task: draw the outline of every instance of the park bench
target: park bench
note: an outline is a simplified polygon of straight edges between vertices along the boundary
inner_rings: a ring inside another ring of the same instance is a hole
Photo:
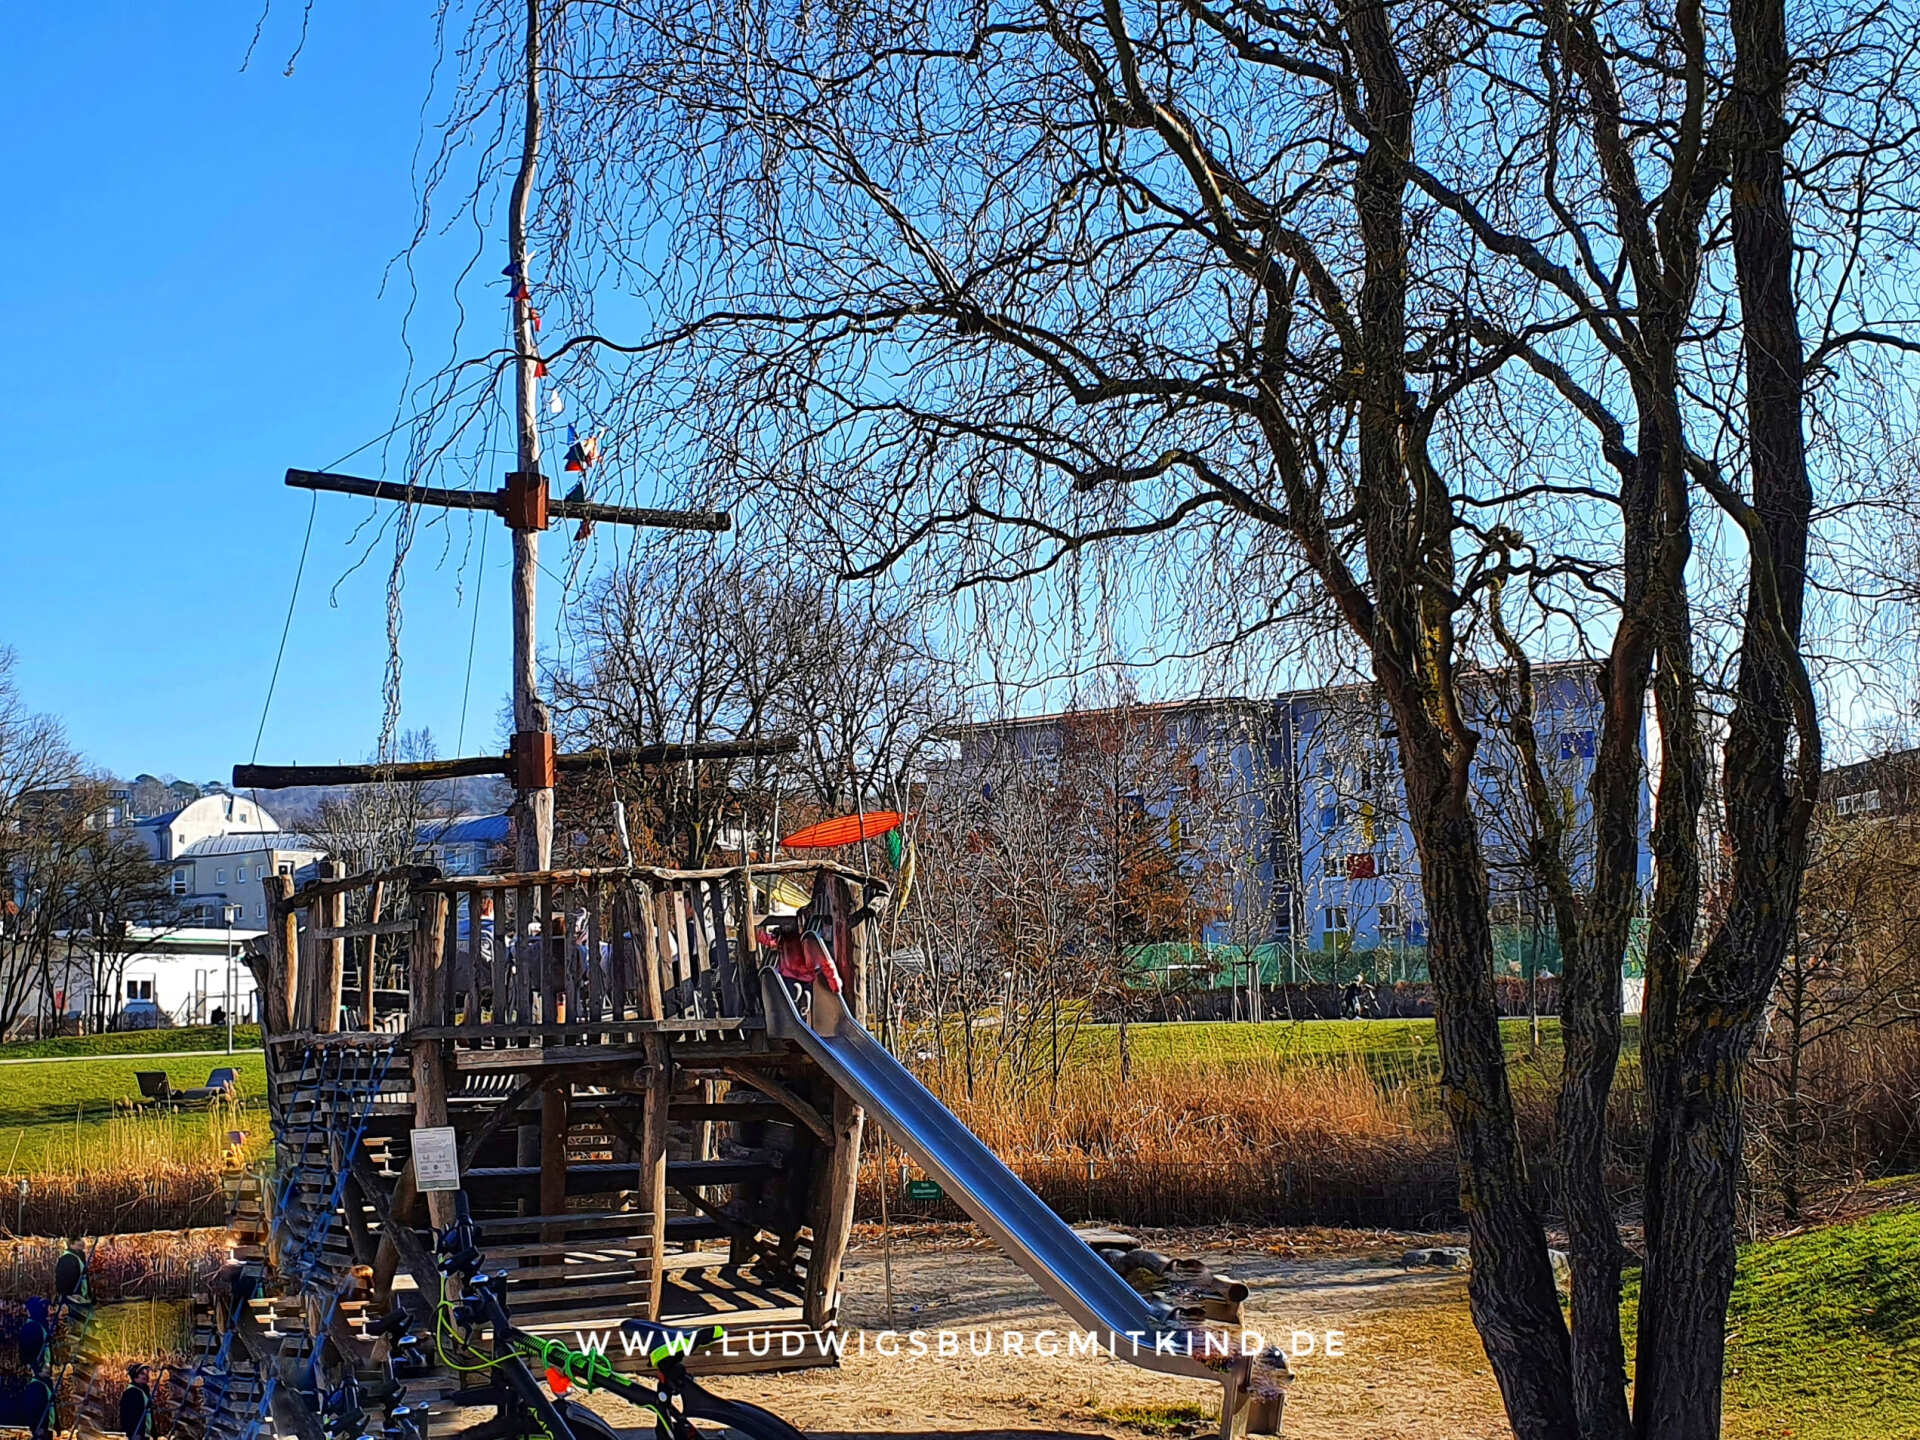
[[[141,1093],[140,1103],[176,1109],[184,1105],[210,1105],[215,1099],[237,1094],[238,1084],[236,1070],[230,1067],[219,1067],[212,1070],[205,1085],[176,1090],[171,1085],[165,1071],[136,1072],[135,1077]]]

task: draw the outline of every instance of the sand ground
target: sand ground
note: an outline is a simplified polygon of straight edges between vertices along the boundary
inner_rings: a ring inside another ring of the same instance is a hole
[[[847,1354],[839,1368],[712,1380],[714,1391],[771,1408],[814,1437],[921,1436],[946,1440],[1047,1440],[1070,1437],[1203,1434],[1213,1426],[1180,1414],[1181,1406],[1217,1409],[1217,1388],[1156,1373],[1104,1356],[1036,1355],[1030,1348],[1039,1331],[1071,1329],[1071,1322],[1018,1268],[982,1239],[963,1233],[896,1235],[893,1242],[894,1331],[926,1331],[929,1352],[938,1351],[938,1331],[955,1332],[958,1356],[882,1356],[878,1333],[888,1329],[880,1237],[863,1228],[850,1253],[844,1280],[843,1323],[849,1330]],[[1157,1248],[1204,1257],[1213,1268],[1251,1285],[1245,1321],[1272,1342],[1302,1346],[1295,1330],[1314,1336],[1314,1353],[1295,1360],[1282,1433],[1305,1440],[1509,1440],[1494,1382],[1467,1316],[1463,1273],[1403,1270],[1399,1255],[1426,1237],[1331,1232],[1247,1231],[1142,1236]],[[616,1425],[632,1425],[633,1411],[596,1395],[594,1404]],[[1339,1332],[1340,1357],[1324,1354],[1328,1331]],[[1018,1332],[1023,1354],[1006,1354],[1008,1331]],[[990,1343],[992,1356],[970,1353]]]

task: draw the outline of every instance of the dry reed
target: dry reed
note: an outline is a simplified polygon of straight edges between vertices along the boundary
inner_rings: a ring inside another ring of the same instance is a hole
[[[143,1111],[117,1113],[106,1120],[62,1131],[39,1152],[31,1169],[9,1171],[4,1182],[14,1195],[0,1194],[0,1228],[18,1236],[100,1235],[214,1226],[224,1222],[224,1202],[219,1179],[235,1133],[246,1134],[250,1118],[241,1103],[219,1102],[200,1115],[180,1116]]]
[[[1458,1203],[1449,1143],[1422,1086],[1376,1080],[1356,1057],[1330,1057],[1308,1064],[1276,1059],[1160,1061],[1140,1069],[1123,1091],[1110,1068],[1081,1066],[1064,1072],[1057,1087],[1046,1075],[1024,1084],[1011,1080],[943,1097],[959,1117],[1055,1209],[1071,1217],[1142,1225],[1187,1224],[1227,1220],[1419,1226],[1450,1218]],[[864,1170],[863,1212],[877,1214],[881,1173],[877,1150]],[[926,1211],[900,1193],[897,1164],[887,1169],[891,1205],[907,1215]]]

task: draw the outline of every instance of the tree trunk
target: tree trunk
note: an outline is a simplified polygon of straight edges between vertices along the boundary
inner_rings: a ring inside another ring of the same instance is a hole
[[[1726,750],[1725,795],[1734,871],[1727,915],[1679,998],[1676,1047],[1666,1078],[1668,1133],[1652,1177],[1660,1192],[1659,1214],[1649,1216],[1649,1288],[1657,1304],[1659,1365],[1638,1419],[1643,1433],[1661,1440],[1714,1440],[1720,1433],[1726,1310],[1734,1278],[1743,1073],[1792,937],[1820,759],[1813,698],[1799,651],[1811,504],[1804,452],[1803,355],[1793,283],[1793,232],[1785,197],[1787,47],[1784,0],[1735,0],[1728,13],[1735,43],[1730,210],[1745,341],[1746,412],[1752,504],[1702,478],[1746,532],[1750,559],[1741,656]]]
[[[1410,813],[1421,859],[1423,892],[1430,926],[1429,965],[1436,992],[1435,1023],[1441,1057],[1443,1097],[1456,1142],[1462,1207],[1467,1217],[1473,1263],[1469,1287],[1471,1312],[1503,1395],[1509,1419],[1519,1440],[1575,1440],[1579,1435],[1569,1388],[1569,1344],[1542,1229],[1521,1154],[1494,993],[1488,884],[1475,820],[1444,775],[1437,775],[1403,747]]]

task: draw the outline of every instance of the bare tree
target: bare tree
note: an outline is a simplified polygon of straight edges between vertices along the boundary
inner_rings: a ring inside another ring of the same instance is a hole
[[[704,863],[725,828],[767,838],[816,814],[899,806],[913,784],[933,732],[954,713],[951,667],[910,608],[867,592],[857,597],[819,577],[704,545],[661,545],[592,585],[570,615],[576,644],[548,676],[560,733],[575,747],[637,748],[648,745],[792,737],[801,745],[796,756],[653,767],[579,779],[580,812],[600,817],[588,842],[605,858],[612,840],[611,786],[623,797],[637,853]]]
[[[786,527],[846,576],[907,575],[931,592],[981,596],[1001,652],[1063,666],[1143,616],[1192,655],[1284,641],[1334,648],[1373,681],[1390,720],[1427,916],[1445,1095],[1474,1251],[1472,1312],[1522,1440],[1717,1435],[1744,1068],[1791,934],[1821,743],[1807,663],[1816,482],[1833,491],[1822,517],[1841,532],[1884,492],[1834,443],[1820,475],[1808,444],[1899,428],[1900,306],[1912,263],[1912,21],[1889,6],[1834,13],[1789,34],[1782,0],[1677,7],[1330,3],[1280,9],[1234,0],[937,8],[868,0],[825,19],[802,0],[728,12],[697,0],[652,0],[638,7],[553,10],[548,221],[558,338],[545,357],[600,386],[615,453],[648,451],[690,489],[768,497],[753,525]],[[1523,678],[1507,727],[1535,814],[1529,859],[1566,959],[1559,1159],[1574,1263],[1572,1329],[1562,1315],[1518,1137],[1494,999],[1488,841],[1473,779],[1483,736],[1462,684],[1476,662],[1521,663],[1550,648],[1596,660],[1604,704],[1591,791],[1592,866],[1538,756],[1537,698]],[[1620,1052],[1620,965],[1639,898],[1644,713],[1652,694],[1661,740],[1644,1041],[1652,1128],[1644,1207],[1648,1249],[1631,1413],[1618,1317],[1623,1249],[1604,1181],[1605,1118]],[[1716,714],[1725,726],[1728,904],[1703,929],[1698,837]],[[661,323],[650,336],[599,335],[582,278],[644,272]],[[463,49],[462,138],[510,69],[495,14]],[[1814,233],[1841,259],[1793,269],[1796,240]]]
[[[1759,1175],[1775,1190],[1786,1218],[1799,1222],[1815,1184],[1833,1179],[1853,1179],[1863,1150],[1851,1133],[1880,1097],[1874,1093],[1888,1079],[1887,1052],[1903,1050],[1920,1018],[1920,926],[1910,901],[1920,886],[1920,849],[1911,821],[1900,817],[1829,818],[1816,828],[1814,856],[1800,903],[1797,933],[1781,972],[1765,1034],[1755,1056],[1757,1116],[1751,1148]],[[1892,1109],[1911,1111],[1904,1093]]]
[[[392,778],[348,787],[322,801],[307,829],[313,840],[352,875],[412,865],[422,848],[431,844],[452,814],[452,799],[447,787],[439,782]],[[436,745],[430,732],[421,728],[400,734],[391,759],[396,763],[436,759]],[[355,891],[353,905],[366,904],[368,898]]]

